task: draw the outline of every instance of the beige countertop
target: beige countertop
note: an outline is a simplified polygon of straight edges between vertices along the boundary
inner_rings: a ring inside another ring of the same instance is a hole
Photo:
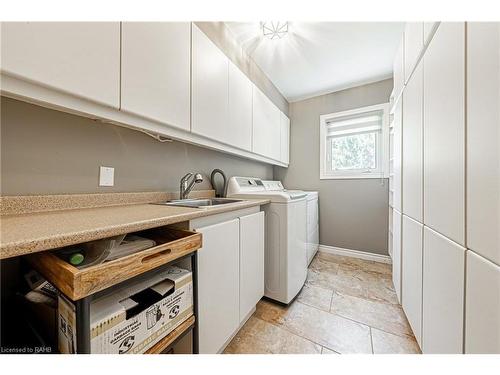
[[[95,207],[43,212],[4,215],[0,217],[0,259],[23,255],[117,235],[190,220],[201,217],[270,203],[268,199],[261,200],[245,200],[241,202],[206,208],[193,208],[146,204],[131,204],[102,207]]]

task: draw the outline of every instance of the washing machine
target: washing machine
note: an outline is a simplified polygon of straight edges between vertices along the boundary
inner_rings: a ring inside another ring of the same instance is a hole
[[[248,177],[232,177],[229,181],[227,191],[227,197],[253,199],[270,199],[270,204],[262,206],[265,213],[265,296],[285,304],[290,303],[300,291],[306,281],[308,264],[307,251],[307,193],[300,191],[287,191],[279,181],[264,181],[258,178]]]

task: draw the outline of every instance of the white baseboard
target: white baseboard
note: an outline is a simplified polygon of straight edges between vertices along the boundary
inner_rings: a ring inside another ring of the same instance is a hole
[[[324,245],[319,245],[319,251],[322,252],[342,256],[357,258],[372,261],[390,264],[393,262],[390,256],[377,254],[356,250],[342,248]]]

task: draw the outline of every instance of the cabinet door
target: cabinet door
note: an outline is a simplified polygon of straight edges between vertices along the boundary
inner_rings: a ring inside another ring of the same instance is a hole
[[[393,73],[394,95],[395,99],[397,99],[403,88],[405,79],[404,72],[404,35],[402,35],[400,43],[394,60],[393,69]]]
[[[464,33],[464,23],[441,23],[426,52],[424,59],[424,217],[424,224],[443,234],[459,244],[464,245],[465,205],[465,127],[464,119],[465,115],[464,102],[465,98]]]
[[[467,177],[467,247],[500,265],[500,237],[499,233],[500,223],[500,153],[500,30],[500,23],[468,23],[467,30]]]
[[[1,39],[2,71],[42,85],[50,87],[106,105],[118,108],[120,91],[120,22],[1,22]]]
[[[289,154],[290,132],[290,120],[284,113],[280,112],[281,133],[280,134],[280,146],[281,154],[280,161],[286,164],[289,164]]]
[[[403,131],[402,126],[403,104],[403,99],[400,99],[397,104],[394,111],[393,130],[393,192],[393,207],[400,212],[402,211],[402,155],[403,151],[402,146],[402,135]]]
[[[192,132],[216,140],[221,140],[225,138],[229,122],[228,80],[229,66],[229,60],[219,48],[197,27],[193,23],[192,31]]]
[[[423,37],[423,39],[424,45],[428,45],[435,30],[436,29],[438,28],[439,24],[439,22],[424,22]]]
[[[423,277],[423,319],[422,323],[423,329],[422,335],[423,345],[422,349],[424,353],[462,354],[463,343],[464,273],[465,249],[449,239],[424,226]]]
[[[280,110],[267,98],[268,97],[253,84],[253,141],[252,150],[256,153],[279,161],[281,155],[280,144]]]
[[[402,236],[401,238],[402,230],[402,216],[400,212],[394,209],[393,212],[393,227],[392,231],[393,236],[392,253],[392,271],[393,284],[399,301],[402,302],[401,283],[401,254]]]
[[[123,22],[122,28],[121,97],[121,109],[145,117],[186,130],[190,130],[190,78],[191,24],[187,22]]]
[[[402,177],[402,212],[420,222],[423,222],[423,125],[422,121],[423,113],[423,64],[419,64],[405,89],[403,99],[403,124],[404,129],[402,137],[403,150],[402,161],[402,168],[403,172]]]
[[[233,146],[241,148],[250,151],[252,147],[251,143],[252,135],[252,83],[248,77],[233,63],[229,60],[229,120],[227,129],[220,140]]]
[[[230,221],[201,228],[194,228],[203,235],[203,245],[198,254],[198,303],[199,349],[201,354],[211,354],[219,352],[239,326],[239,220],[235,219]]]
[[[257,303],[264,295],[264,221],[264,211],[254,214],[245,216],[240,218],[240,303],[239,318],[241,323],[248,316]]]
[[[466,311],[465,315],[466,319],[465,325],[466,329],[465,336],[465,353],[478,354],[500,354],[500,267],[471,251],[467,251]]]
[[[414,68],[423,49],[423,22],[408,22],[405,27],[404,36],[405,40],[404,45],[405,55],[404,53],[405,73],[405,82],[407,82],[412,73]]]
[[[402,297],[402,305],[414,334],[420,346],[422,345],[422,336],[421,332],[422,324],[422,276],[423,228],[422,224],[404,215],[403,214],[402,229]]]

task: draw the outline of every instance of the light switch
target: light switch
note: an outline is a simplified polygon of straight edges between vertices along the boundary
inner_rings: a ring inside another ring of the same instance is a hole
[[[114,169],[113,167],[109,167],[101,166],[100,169],[99,182],[99,186],[114,186]]]

